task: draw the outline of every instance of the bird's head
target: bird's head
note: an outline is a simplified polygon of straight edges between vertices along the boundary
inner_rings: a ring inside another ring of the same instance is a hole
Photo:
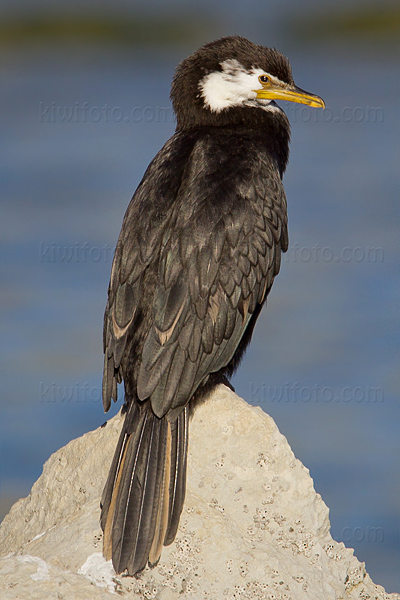
[[[171,97],[177,118],[177,128],[182,129],[204,125],[226,125],[256,121],[265,116],[266,112],[278,114],[283,113],[274,100],[286,100],[318,107],[325,107],[322,99],[295,86],[288,60],[276,50],[257,45],[242,37],[234,36],[224,38],[205,45],[179,64],[171,88]]]

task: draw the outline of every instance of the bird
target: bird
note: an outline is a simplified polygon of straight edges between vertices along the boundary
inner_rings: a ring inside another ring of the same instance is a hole
[[[163,548],[175,540],[185,498],[189,417],[198,402],[206,401],[211,390],[221,383],[228,384],[249,344],[256,321],[280,269],[281,253],[288,250],[287,207],[282,178],[288,162],[290,131],[288,117],[275,100],[286,100],[324,109],[324,100],[295,86],[289,61],[277,49],[260,46],[240,36],[228,36],[206,44],[180,63],[172,80],[171,95],[177,129],[149,165],[125,213],[112,264],[103,328],[104,366],[102,394],[105,413],[118,398],[117,385],[124,382],[124,421],[101,500],[101,527],[103,531],[103,554],[117,572],[136,576],[147,566],[156,566]]]

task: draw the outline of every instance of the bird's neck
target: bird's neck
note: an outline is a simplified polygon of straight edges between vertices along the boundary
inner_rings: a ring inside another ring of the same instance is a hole
[[[191,131],[200,134],[205,131],[219,135],[237,133],[238,141],[242,135],[251,136],[255,143],[267,149],[268,153],[275,158],[281,177],[282,177],[287,165],[289,155],[290,127],[287,116],[282,110],[271,112],[260,109],[245,109],[233,108],[216,114],[205,110],[197,119],[191,119],[188,123],[177,118],[177,133]]]

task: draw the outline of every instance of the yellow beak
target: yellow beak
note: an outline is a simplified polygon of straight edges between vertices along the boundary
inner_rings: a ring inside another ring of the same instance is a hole
[[[321,97],[309,93],[294,85],[267,82],[266,84],[262,84],[262,88],[254,91],[257,93],[257,98],[261,99],[282,100],[290,101],[305,104],[314,107],[318,107],[325,108],[325,104]]]

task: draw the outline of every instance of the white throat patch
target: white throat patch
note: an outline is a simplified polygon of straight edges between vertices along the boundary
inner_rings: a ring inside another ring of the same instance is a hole
[[[227,108],[246,105],[251,106],[256,106],[268,110],[282,110],[274,104],[271,105],[272,100],[257,100],[257,95],[255,90],[260,88],[259,76],[266,74],[262,69],[254,68],[250,71],[246,71],[243,66],[235,59],[229,59],[221,63],[222,71],[213,72],[205,76],[201,81],[199,85],[200,91],[206,106],[212,111],[218,113]],[[270,79],[275,79],[272,75]]]

